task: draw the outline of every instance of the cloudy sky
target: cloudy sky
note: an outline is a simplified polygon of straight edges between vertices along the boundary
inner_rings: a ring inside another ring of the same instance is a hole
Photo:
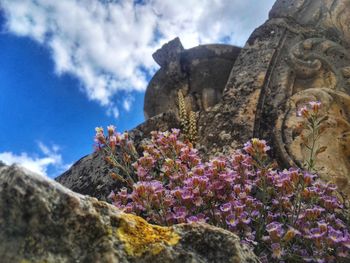
[[[136,0],[0,0],[0,160],[8,164],[19,163],[33,171],[53,177],[58,175],[81,157],[92,152],[94,127],[114,124],[122,131],[130,129],[143,121],[143,96],[149,80],[158,68],[151,55],[158,48],[167,41],[179,36],[185,48],[208,43],[226,43],[243,46],[252,31],[266,20],[274,0]]]

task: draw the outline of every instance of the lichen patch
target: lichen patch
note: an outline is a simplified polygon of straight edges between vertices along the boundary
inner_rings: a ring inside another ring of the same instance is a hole
[[[138,257],[146,253],[150,253],[154,255],[158,254],[167,246],[173,246],[177,244],[180,240],[180,236],[171,228],[167,227],[163,227],[152,225],[148,223],[143,219],[139,217],[130,214],[126,214],[122,216],[119,228],[117,230],[117,234],[120,239],[124,242],[125,248],[128,255]]]

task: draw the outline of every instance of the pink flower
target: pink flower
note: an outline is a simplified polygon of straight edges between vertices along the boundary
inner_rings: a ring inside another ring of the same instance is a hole
[[[108,127],[107,125],[108,135],[111,136],[114,134],[116,127],[112,125],[109,125]]]
[[[317,114],[321,106],[321,102],[319,101],[310,101],[309,104],[311,106],[311,110],[312,109],[314,114]]]
[[[310,114],[309,111],[308,107],[306,106],[301,107],[298,111],[297,114],[297,115],[301,117],[308,118]]]

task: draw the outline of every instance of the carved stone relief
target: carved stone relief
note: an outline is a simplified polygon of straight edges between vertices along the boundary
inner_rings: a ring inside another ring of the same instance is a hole
[[[321,176],[327,181],[334,181],[342,191],[350,194],[349,182],[350,178],[350,96],[344,92],[332,90],[327,88],[312,88],[298,92],[292,96],[288,102],[288,110],[279,119],[276,126],[276,135],[281,151],[281,156],[288,165],[303,167],[304,161],[308,159],[310,153],[303,142],[302,136],[306,137],[310,134],[305,130],[299,131],[300,124],[304,119],[297,115],[298,109],[310,101],[319,101],[322,103],[321,114],[328,117],[327,121],[323,123],[321,128],[323,132],[317,142],[318,146],[327,146],[326,151],[316,156],[316,169]]]
[[[342,191],[350,194],[349,184],[350,180],[350,80],[350,55],[346,49],[334,42],[326,39],[318,38],[310,38],[299,42],[290,48],[287,62],[289,75],[288,77],[292,80],[291,90],[292,94],[287,102],[287,106],[280,112],[275,129],[275,136],[280,158],[288,165],[303,167],[304,162],[308,157],[309,152],[306,148],[302,141],[302,136],[308,136],[305,130],[299,132],[298,128],[302,118],[297,115],[298,109],[310,101],[320,101],[322,104],[322,114],[328,116],[328,120],[324,123],[322,128],[324,131],[317,143],[321,146],[327,146],[327,150],[316,157],[316,169],[325,180],[335,182]]]

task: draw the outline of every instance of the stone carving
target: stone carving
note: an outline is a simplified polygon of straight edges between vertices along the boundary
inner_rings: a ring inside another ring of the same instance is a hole
[[[326,131],[321,137],[319,141],[328,147],[326,152],[319,156],[317,161],[319,165],[318,169],[325,179],[335,181],[341,189],[350,193],[350,189],[346,187],[350,178],[349,156],[346,152],[348,137],[345,135],[350,132],[348,109],[350,105],[349,67],[350,63],[350,55],[347,50],[338,44],[332,41],[320,38],[309,38],[298,43],[290,49],[289,56],[288,65],[290,69],[288,78],[294,82],[290,87],[292,96],[284,113],[281,114],[275,130],[276,141],[280,151],[280,158],[290,165],[298,164],[300,166],[307,157],[299,136],[295,136],[294,130],[297,124],[296,110],[302,104],[312,100],[317,100],[321,101],[324,107],[324,114],[330,116],[325,127]]]
[[[350,176],[349,156],[350,142],[349,138],[350,126],[350,117],[349,113],[350,101],[350,69],[349,36],[350,32],[346,25],[349,19],[345,14],[349,14],[350,6],[348,1],[294,1],[294,5],[288,11],[288,16],[294,18],[284,21],[283,25],[285,29],[281,42],[280,51],[282,55],[275,62],[275,70],[270,74],[271,84],[265,87],[265,91],[270,96],[262,98],[263,103],[258,106],[262,112],[261,120],[269,119],[271,123],[276,123],[274,131],[274,140],[277,158],[287,166],[301,166],[307,157],[307,152],[301,141],[301,135],[296,132],[300,118],[296,114],[299,107],[311,100],[321,101],[323,106],[323,114],[329,117],[323,128],[324,132],[320,138],[319,144],[327,146],[327,150],[317,157],[317,168],[319,173],[325,180],[335,182],[343,192],[350,194],[349,184]],[[289,4],[278,0],[269,16],[280,19],[281,15],[286,15]],[[255,125],[255,134],[267,136],[268,132],[264,126]],[[303,30],[299,29],[301,23]],[[299,25],[295,26],[297,20]]]
[[[178,90],[181,89],[184,95],[188,111],[206,110],[210,107],[214,106],[221,98],[223,90],[234,62],[241,48],[227,45],[203,45],[193,48],[187,50],[183,49],[182,45],[179,39],[175,38],[153,54],[153,58],[161,67],[152,79],[149,84],[146,91],[145,98],[144,111],[146,119],[167,111],[172,110],[176,112],[177,108],[177,103],[176,99]]]
[[[298,79],[309,80],[309,82],[296,83],[294,91],[305,89],[307,84],[307,88],[315,87],[326,87],[330,89],[350,92],[350,82],[347,81],[350,76],[350,54],[345,48],[332,41],[319,38],[310,38],[305,40],[304,40],[292,47],[289,53],[290,61],[289,59],[289,64]]]
[[[280,151],[280,158],[283,158],[284,162],[292,166],[303,167],[303,161],[308,158],[308,152],[305,146],[302,142],[302,135],[306,136],[303,131],[299,131],[299,124],[302,118],[297,115],[298,108],[310,101],[320,101],[323,106],[321,111],[324,116],[328,116],[328,120],[323,125],[322,130],[324,130],[318,142],[319,146],[327,146],[327,150],[317,157],[316,169],[323,177],[326,181],[334,181],[344,193],[350,194],[350,190],[348,186],[349,181],[350,167],[350,96],[343,92],[339,92],[326,88],[312,88],[298,92],[291,97],[288,103],[286,113],[281,115],[277,123],[275,132]]]

